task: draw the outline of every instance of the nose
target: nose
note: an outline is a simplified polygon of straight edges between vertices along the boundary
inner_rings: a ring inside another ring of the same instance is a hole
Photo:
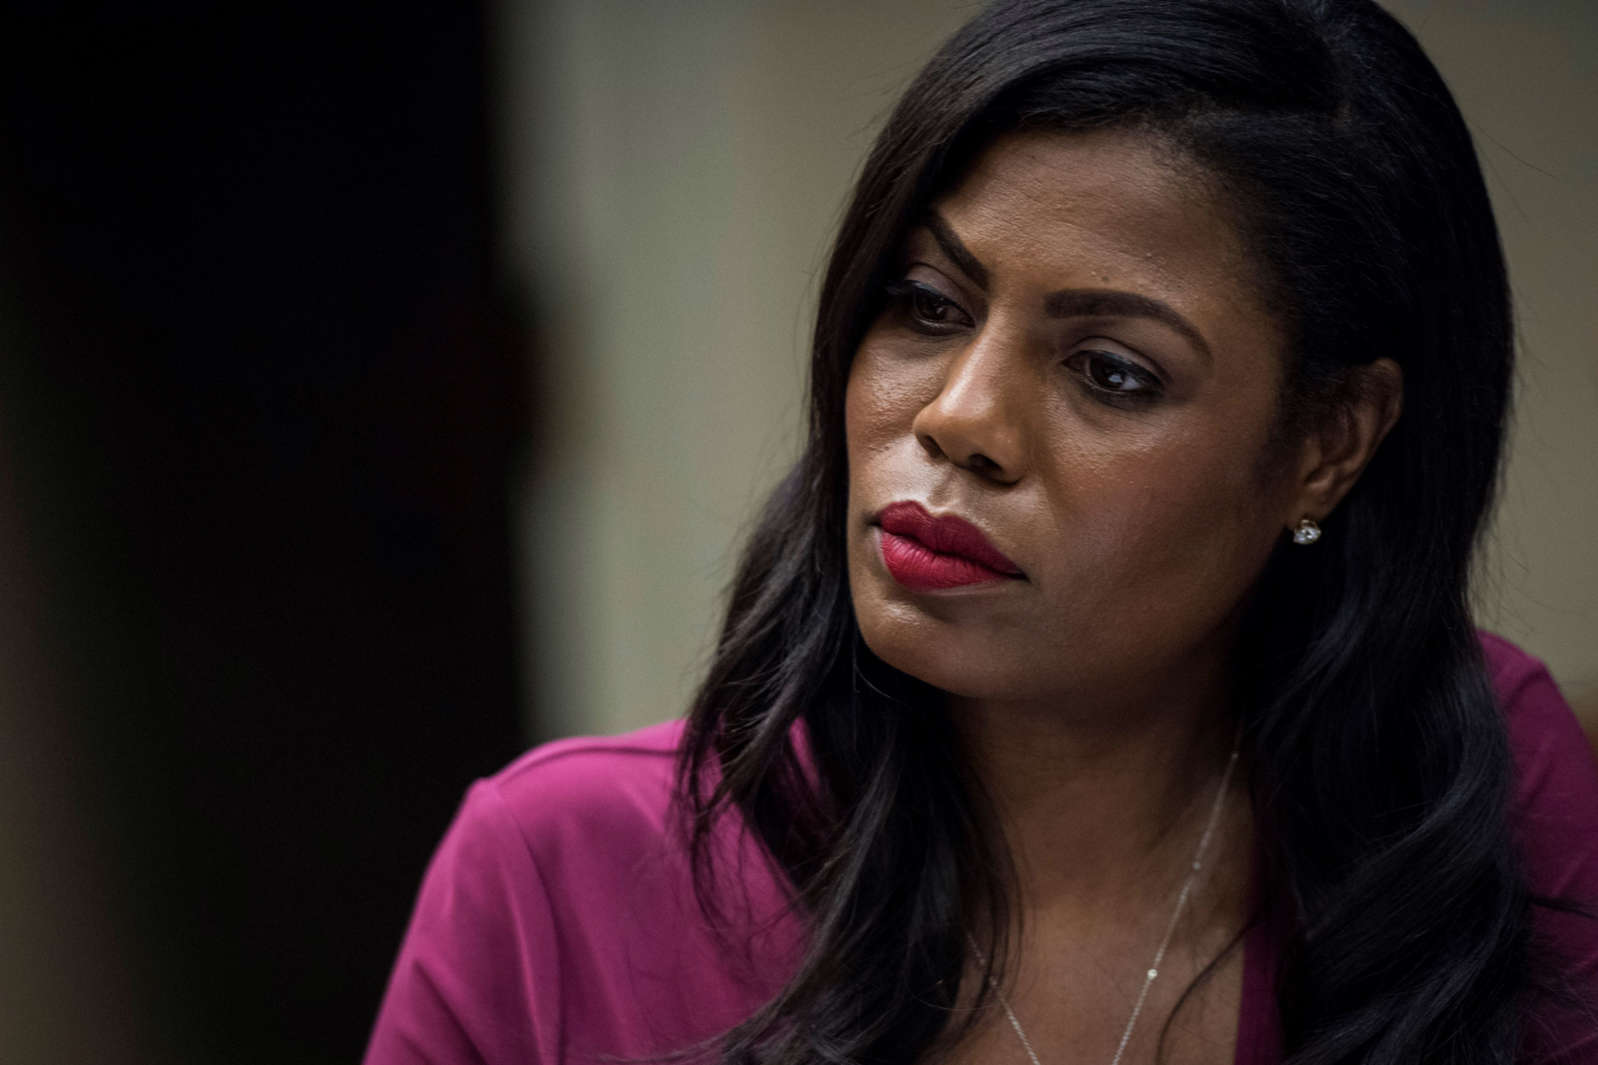
[[[1022,476],[1025,458],[1020,396],[1028,386],[1019,340],[998,333],[990,327],[976,336],[968,346],[950,357],[939,394],[916,414],[911,429],[924,450],[934,458],[943,458],[999,484],[1012,484]]]

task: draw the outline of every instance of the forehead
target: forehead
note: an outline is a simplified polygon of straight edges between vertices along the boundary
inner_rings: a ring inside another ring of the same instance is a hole
[[[1129,131],[1101,131],[1089,133],[1027,132],[1004,135],[978,157],[958,186],[933,206],[991,273],[994,287],[1088,287],[1125,289],[1161,299],[1195,321],[1211,340],[1222,339],[1227,322],[1243,314],[1274,333],[1275,317],[1265,303],[1260,275],[1220,194],[1217,178],[1155,136]]]

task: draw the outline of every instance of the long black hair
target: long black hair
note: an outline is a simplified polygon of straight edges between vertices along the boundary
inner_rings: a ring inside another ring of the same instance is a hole
[[[1511,1062],[1524,990],[1530,983],[1529,900],[1505,824],[1512,765],[1467,603],[1470,562],[1496,487],[1512,370],[1512,330],[1504,260],[1470,135],[1441,78],[1408,32],[1369,0],[1000,0],[959,31],[912,83],[883,129],[857,183],[825,275],[814,338],[807,447],[767,502],[736,573],[719,645],[689,717],[679,768],[703,897],[714,897],[710,833],[721,817],[739,817],[772,855],[809,930],[809,950],[781,994],[723,1040],[728,1063],[915,1062],[950,1032],[967,956],[966,929],[996,945],[987,970],[1002,965],[1013,875],[980,785],[963,766],[938,692],[877,660],[859,639],[846,581],[843,393],[849,367],[909,227],[987,143],[1006,130],[1134,128],[1171,145],[1209,171],[1246,239],[1288,336],[1280,432],[1290,435],[1335,408],[1351,367],[1389,356],[1403,368],[1405,413],[1326,527],[1317,551],[1278,550],[1259,579],[1239,647],[1244,733],[1269,880],[1293,919],[1277,996],[1291,1063]]]

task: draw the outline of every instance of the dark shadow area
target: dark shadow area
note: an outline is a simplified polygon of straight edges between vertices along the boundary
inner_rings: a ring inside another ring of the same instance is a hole
[[[371,19],[331,18],[320,8],[277,9],[268,22],[142,13],[10,18],[1,49],[0,271],[7,466],[36,602],[24,624],[53,655],[51,697],[10,711],[49,719],[54,751],[12,753],[41,779],[71,779],[70,818],[87,826],[112,908],[104,922],[137,987],[151,1060],[345,1062],[358,1059],[426,859],[471,777],[496,769],[521,748],[506,488],[528,422],[526,359],[496,271],[482,5],[390,6]]]

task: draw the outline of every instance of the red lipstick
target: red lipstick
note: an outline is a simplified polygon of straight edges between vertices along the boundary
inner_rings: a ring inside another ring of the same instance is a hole
[[[920,504],[910,501],[892,503],[878,515],[880,549],[886,566],[892,576],[903,585],[917,589],[941,589],[1022,577],[1022,571],[998,550],[975,525],[953,515],[933,517]]]

